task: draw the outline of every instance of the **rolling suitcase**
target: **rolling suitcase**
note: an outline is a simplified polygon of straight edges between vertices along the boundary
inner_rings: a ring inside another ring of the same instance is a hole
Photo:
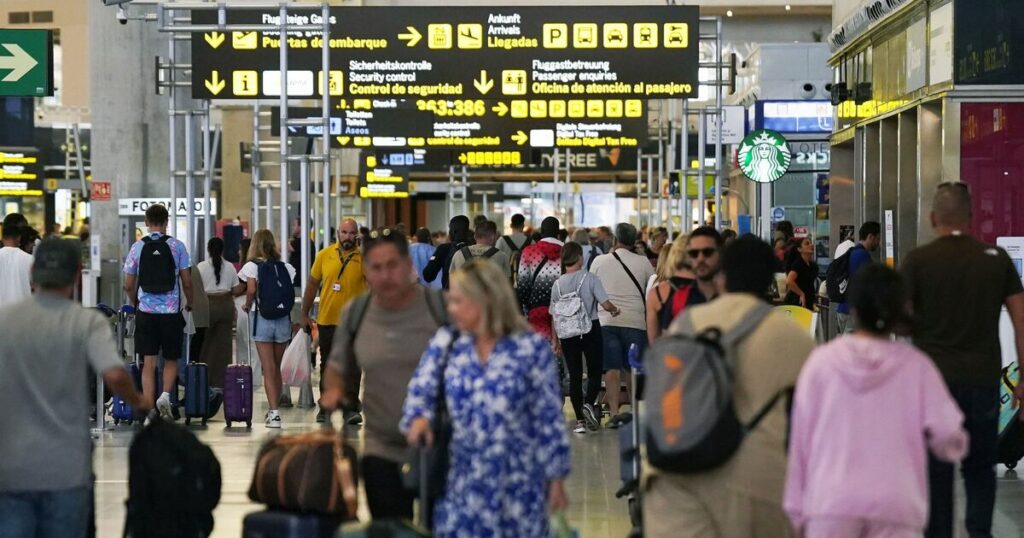
[[[999,434],[997,448],[997,462],[1003,464],[1009,469],[1013,470],[1024,456],[1024,425],[1021,421],[1021,409],[1014,398],[1013,392],[1020,380],[1019,365],[1014,362],[1002,370],[1002,380],[1000,388],[1000,403]]]
[[[209,392],[208,369],[206,364],[191,361],[189,347],[191,338],[189,334],[186,338],[185,353],[186,357],[185,378],[185,423],[190,424],[192,418],[199,418],[202,424],[206,426],[209,413],[210,396]]]
[[[115,394],[112,398],[111,409],[111,414],[115,425],[125,422],[129,425],[133,424],[135,417],[133,408],[119,396]],[[117,340],[118,354],[124,361],[125,355],[125,340],[128,330],[129,316],[135,310],[126,305],[117,314]],[[131,362],[126,367],[137,391],[142,392],[141,370],[137,362]]]
[[[248,350],[248,364],[231,364],[226,367],[224,378],[224,415],[227,427],[231,427],[233,422],[245,422],[248,429],[252,427],[253,405],[253,376],[251,347],[247,346]]]
[[[267,510],[259,512],[251,513],[243,519],[243,538],[333,538],[342,521],[341,517],[274,510]]]

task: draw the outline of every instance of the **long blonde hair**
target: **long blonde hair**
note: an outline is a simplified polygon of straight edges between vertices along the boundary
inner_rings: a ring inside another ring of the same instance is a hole
[[[689,236],[686,234],[680,234],[673,242],[669,248],[663,247],[658,263],[656,271],[657,281],[659,283],[667,281],[679,271],[688,266],[688,262],[686,251]]]
[[[262,260],[263,261],[276,261],[280,259],[280,254],[273,233],[267,229],[260,229],[253,235],[250,246],[247,258],[250,261]]]
[[[518,301],[508,280],[496,263],[478,257],[465,264],[451,275],[452,286],[458,286],[470,301],[479,305],[482,311],[483,325],[494,337],[500,338],[529,329],[529,325],[517,307]]]

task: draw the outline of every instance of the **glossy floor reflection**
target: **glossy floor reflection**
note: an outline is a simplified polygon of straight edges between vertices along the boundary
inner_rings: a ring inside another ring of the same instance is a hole
[[[620,485],[617,454],[618,438],[615,431],[603,430],[599,433],[580,436],[571,434],[573,454],[573,472],[568,485],[571,504],[568,518],[584,538],[623,538],[630,531],[630,525],[624,501],[615,498],[614,493]],[[226,429],[221,417],[214,418],[205,428],[195,425],[193,429],[201,440],[212,447],[221,463],[223,480],[222,499],[215,513],[214,537],[241,537],[243,516],[262,507],[249,501],[247,494],[255,458],[261,444],[272,433],[261,424],[266,407],[264,394],[259,390],[256,396],[256,423],[251,432],[241,428]],[[124,502],[127,496],[128,461],[127,452],[133,430],[123,425],[104,433],[96,442],[95,458],[97,517],[98,537],[121,536],[124,518]],[[1014,473],[999,467],[999,491],[994,534],[997,538],[1024,537],[1024,482]],[[317,428],[314,409],[282,409],[286,433],[296,433]],[[359,429],[349,432],[353,443],[359,445]],[[362,501],[360,517],[369,519]],[[958,501],[958,509],[963,510],[962,495]],[[293,388],[293,399],[298,400],[298,390]],[[967,536],[962,530],[956,536]],[[336,414],[335,425],[341,419]]]

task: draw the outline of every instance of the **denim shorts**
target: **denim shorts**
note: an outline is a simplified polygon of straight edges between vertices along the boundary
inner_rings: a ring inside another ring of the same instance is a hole
[[[292,327],[290,317],[285,317],[273,320],[269,320],[257,314],[254,333],[254,341],[268,343],[287,343],[291,340],[292,334]]]
[[[618,327],[608,327],[602,326],[603,355],[603,368],[605,372],[615,370],[629,370],[628,353],[631,344],[637,344],[641,358],[647,345],[647,331],[632,328]]]

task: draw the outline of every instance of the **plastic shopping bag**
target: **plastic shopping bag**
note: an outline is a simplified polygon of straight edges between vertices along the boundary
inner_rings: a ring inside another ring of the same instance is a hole
[[[311,342],[310,336],[305,330],[301,330],[296,333],[284,354],[281,366],[282,381],[284,385],[295,386],[301,386],[309,382],[311,366],[309,354]]]

